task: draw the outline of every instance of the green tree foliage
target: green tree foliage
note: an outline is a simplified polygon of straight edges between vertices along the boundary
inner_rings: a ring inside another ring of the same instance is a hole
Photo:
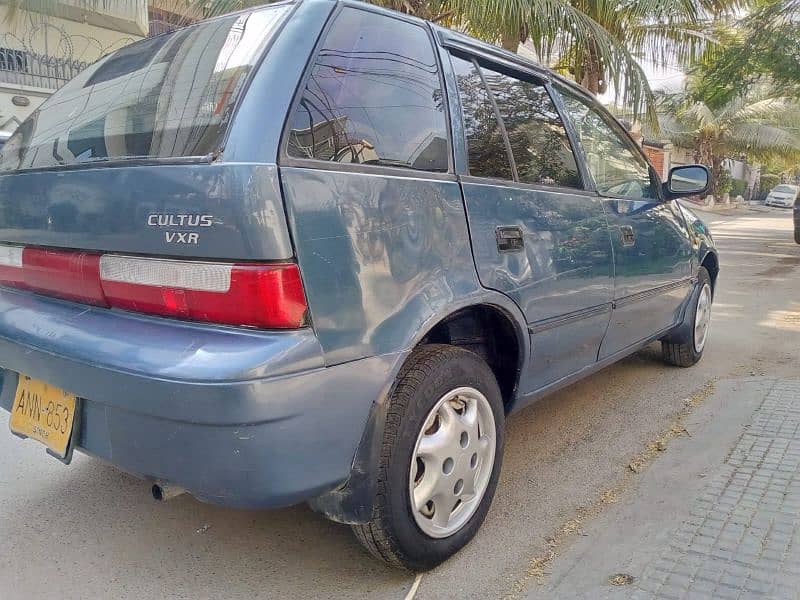
[[[778,95],[800,97],[800,0],[761,0],[755,10],[719,36],[725,42],[719,51],[710,53],[709,59],[700,66],[699,71],[702,75],[701,92],[711,104],[724,104],[743,90],[755,85],[764,86],[769,84]]]
[[[647,60],[656,65],[687,66],[700,58],[714,40],[709,34],[711,20],[715,15],[726,14],[748,4],[746,0],[432,0],[373,0],[377,3],[463,29],[493,43],[499,42],[508,49],[516,51],[521,41],[530,40],[540,58],[568,74],[594,94],[602,93],[611,87],[616,93],[618,102],[624,104],[637,118],[645,114],[651,123],[656,123],[656,102],[639,60]]]
[[[782,179],[780,175],[767,173],[761,175],[760,184],[759,200],[764,200],[770,191],[776,186],[781,183]]]
[[[680,93],[664,95],[661,99],[661,129],[677,146],[695,149],[694,160],[712,167],[712,193],[720,193],[719,185],[723,178],[723,162],[726,157],[745,155],[753,159],[768,160],[779,157],[797,160],[800,156],[800,102],[795,98],[774,96],[769,88],[751,87],[742,95],[734,97],[723,103],[713,103],[703,96],[703,88],[691,80],[686,89]]]

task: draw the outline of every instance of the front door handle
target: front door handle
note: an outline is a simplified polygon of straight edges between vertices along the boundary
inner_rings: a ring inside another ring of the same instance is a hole
[[[620,230],[622,239],[623,246],[631,246],[635,245],[636,238],[635,237],[635,233],[633,227],[628,225],[620,226]]]
[[[498,251],[503,252],[516,252],[521,251],[524,247],[524,239],[521,227],[515,226],[501,226],[496,228],[496,238]]]

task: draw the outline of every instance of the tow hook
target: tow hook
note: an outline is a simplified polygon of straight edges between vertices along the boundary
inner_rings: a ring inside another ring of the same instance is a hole
[[[166,501],[180,495],[186,493],[186,489],[166,483],[154,483],[151,489],[152,496],[157,501]]]

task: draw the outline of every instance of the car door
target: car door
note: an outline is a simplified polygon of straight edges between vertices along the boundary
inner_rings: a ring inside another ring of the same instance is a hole
[[[600,351],[599,358],[605,358],[666,331],[678,322],[692,289],[693,256],[691,240],[682,214],[676,202],[663,200],[660,182],[640,149],[614,118],[609,115],[592,100],[570,90],[559,88],[565,108],[574,128],[595,186],[604,203],[614,252],[614,306],[611,322]]]
[[[596,362],[597,353],[610,317],[613,290],[611,246],[602,201],[584,188],[583,177],[564,126],[546,84],[534,75],[496,64],[476,55],[453,53],[450,58],[454,71],[459,106],[452,112],[463,117],[453,128],[464,132],[466,161],[461,178],[475,263],[482,285],[505,293],[519,304],[527,320],[532,346],[532,361],[521,384],[522,393],[539,389]]]

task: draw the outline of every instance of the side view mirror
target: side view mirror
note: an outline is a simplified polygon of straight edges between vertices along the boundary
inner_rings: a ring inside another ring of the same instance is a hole
[[[664,186],[665,195],[670,198],[701,194],[707,191],[710,181],[710,172],[708,168],[702,165],[689,165],[675,167],[671,169],[668,179]]]

